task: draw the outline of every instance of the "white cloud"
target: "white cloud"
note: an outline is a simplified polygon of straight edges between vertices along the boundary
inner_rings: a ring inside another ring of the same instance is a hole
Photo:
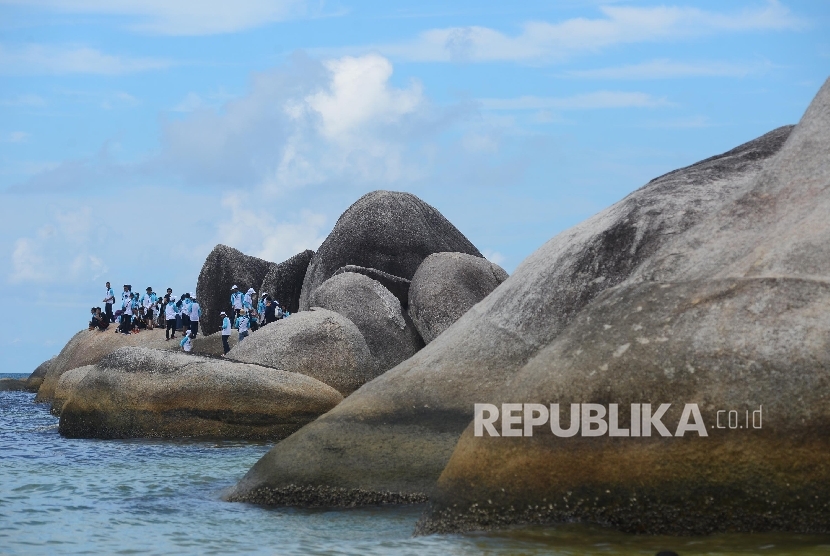
[[[595,69],[569,71],[565,74],[572,77],[596,79],[660,79],[694,77],[742,77],[767,71],[772,65],[768,63],[748,63],[740,64],[714,61],[702,62],[682,62],[665,59],[659,59],[635,64]]]
[[[604,17],[592,19],[578,17],[555,23],[532,21],[524,24],[520,33],[509,35],[495,29],[479,26],[457,27],[427,30],[411,41],[365,47],[377,50],[385,55],[413,61],[432,62],[484,62],[517,61],[531,63],[547,63],[565,60],[577,54],[595,52],[615,45],[674,40],[716,33],[749,31],[792,30],[803,28],[807,24],[775,0],[770,0],[761,6],[731,13],[707,11],[691,7],[658,6],[654,7],[625,7],[607,6],[599,8]]]
[[[22,143],[26,142],[31,138],[31,134],[27,132],[21,131],[14,131],[7,134],[4,138],[5,141],[11,143]]]
[[[311,17],[323,15],[321,8],[302,0],[237,0],[233,2],[221,0],[12,0],[0,0],[0,4],[16,4],[68,13],[82,13],[127,16],[134,19],[130,26],[134,31],[167,35],[203,35],[234,32],[299,17]]]
[[[169,68],[173,65],[172,61],[154,58],[139,58],[110,55],[89,47],[78,45],[65,45],[61,46],[40,44],[28,44],[23,46],[7,47],[0,44],[0,74],[48,74],[52,75],[71,74],[86,74],[117,75]]]
[[[487,260],[497,265],[501,265],[505,262],[506,258],[500,253],[496,251],[488,250],[484,250],[483,254]]]
[[[484,109],[493,110],[547,110],[551,109],[560,110],[598,109],[613,108],[652,108],[672,105],[664,98],[656,98],[651,95],[640,92],[597,91],[568,97],[548,97],[526,96],[510,99],[478,99]]]
[[[306,249],[316,250],[325,238],[325,225],[327,220],[324,215],[302,210],[298,215],[278,211],[259,209],[256,197],[239,193],[225,195],[221,203],[225,211],[230,211],[230,217],[224,220],[218,227],[216,242],[232,246],[246,253],[269,261],[280,262]],[[291,216],[295,217],[293,221],[285,220]]]

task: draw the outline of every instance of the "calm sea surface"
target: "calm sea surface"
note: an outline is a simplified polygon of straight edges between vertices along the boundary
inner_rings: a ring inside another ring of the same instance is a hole
[[[241,553],[264,554],[542,554],[575,555],[601,554],[652,555],[659,549],[671,548],[681,555],[773,554],[830,555],[830,537],[787,535],[729,535],[700,538],[647,537],[626,535],[598,528],[574,525],[551,528],[526,528],[495,534],[452,536],[411,537],[422,506],[326,510],[269,509],[220,501],[221,492],[233,484],[270,448],[265,444],[233,442],[211,443],[199,442],[68,440],[58,436],[57,419],[49,414],[48,406],[32,404],[34,394],[18,392],[0,392],[0,554],[218,554]]]

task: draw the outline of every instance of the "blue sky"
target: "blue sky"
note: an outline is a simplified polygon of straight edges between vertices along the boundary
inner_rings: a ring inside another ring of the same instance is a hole
[[[0,255],[5,283],[0,301],[9,313],[0,326],[0,372],[28,372],[63,346],[103,297],[103,282],[192,292],[205,255],[218,242],[276,262],[321,243],[342,211],[361,194],[378,188],[411,191],[439,209],[487,255],[510,271],[549,238],[606,207],[658,175],[724,151],[782,125],[795,123],[830,72],[830,3],[821,1],[651,2],[580,1],[544,2],[386,2],[90,0],[0,0]]]

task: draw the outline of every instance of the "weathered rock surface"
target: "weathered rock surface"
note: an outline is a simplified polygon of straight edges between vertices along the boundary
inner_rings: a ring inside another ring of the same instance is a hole
[[[310,311],[304,311],[262,327],[232,349],[226,357],[231,360],[267,366],[310,376],[334,388],[346,396],[377,375],[376,364],[360,331],[354,323],[337,313],[322,308]]]
[[[231,289],[233,285],[237,285],[240,291],[244,293],[250,288],[259,289],[273,263],[247,255],[233,248],[219,244],[210,253],[204,263],[198,278],[196,294],[202,310],[200,327],[207,335],[220,330],[222,321],[219,312],[224,311],[229,312],[231,308],[230,301]]]
[[[334,276],[322,284],[311,296],[310,301],[311,305],[336,312],[353,322],[361,332],[376,363],[377,374],[382,373],[415,354],[424,344],[396,297],[379,282],[362,274],[346,272]]]
[[[471,420],[474,404],[498,399],[507,381],[536,353],[551,342],[589,302],[605,290],[626,281],[636,269],[676,237],[749,190],[767,160],[779,150],[792,129],[783,127],[726,153],[660,177],[590,219],[554,237],[522,263],[506,281],[417,354],[366,385],[328,413],[271,450],[250,470],[232,493],[238,499],[281,504],[292,488],[310,486],[382,492],[424,493],[431,491],[450,457],[458,439]]]
[[[159,328],[152,331],[144,331],[138,334],[117,334],[109,330],[101,332],[94,330],[83,330],[75,334],[54,359],[49,367],[35,399],[36,402],[46,402],[51,401],[56,387],[62,374],[72,369],[97,363],[105,356],[122,347],[133,346],[141,346],[160,349],[180,349],[177,341],[165,341],[165,332]]]
[[[259,289],[255,290],[260,294],[267,293],[279,302],[280,306],[292,313],[299,311],[300,296],[305,275],[310,262],[314,254],[313,250],[306,250],[280,263],[271,265]]]
[[[97,365],[93,366],[72,390],[62,409],[59,430],[60,434],[70,437],[120,438],[139,437],[180,437],[271,440],[283,438],[340,402],[342,396],[332,388],[307,376],[274,369],[169,351],[140,348],[123,348],[107,356]]]
[[[304,280],[300,304],[301,311],[311,308],[308,301],[312,293],[339,269],[347,265],[353,265],[371,268],[406,279],[411,279],[423,259],[435,252],[453,251],[482,256],[469,240],[438,211],[412,194],[388,191],[375,191],[362,196],[340,216],[332,231],[312,258]]]
[[[191,341],[192,349],[193,354],[216,357],[220,357],[224,355],[224,349],[222,341],[221,331],[205,336],[200,335]],[[235,329],[229,337],[229,345],[232,349],[238,342],[238,334]]]
[[[431,515],[420,525],[423,531],[442,531],[577,519],[612,525],[632,532],[693,534],[726,531],[775,530],[830,533],[830,292],[830,83],[828,79],[785,144],[749,187],[647,261],[628,282],[598,298],[524,367],[504,389],[498,400],[569,403],[573,402],[673,404],[662,421],[677,425],[684,404],[698,403],[708,436],[689,432],[680,439],[655,435],[649,438],[560,438],[548,433],[532,439],[475,437],[468,428],[442,475]],[[757,430],[750,414],[763,408],[763,420]],[[727,411],[737,411],[733,429]]]
[[[2,378],[0,381],[0,391],[26,391],[26,379],[6,378]]]
[[[483,299],[508,278],[508,274],[499,266],[485,259],[461,253],[435,253],[426,258],[419,267],[414,276],[409,291],[409,314],[425,343],[429,343],[448,328],[474,305]]]
[[[355,265],[347,265],[336,270],[333,276],[346,272],[350,272],[365,275],[379,282],[394,295],[399,299],[403,308],[406,309],[408,305],[408,294],[411,281],[407,279],[392,275],[373,268],[368,268]]]
[[[54,363],[57,357],[58,356],[53,356],[53,357],[39,365],[35,370],[26,380],[26,390],[32,392],[37,392],[42,384],[49,369]]]
[[[93,364],[73,369],[62,374],[55,389],[54,395],[52,399],[50,411],[53,415],[60,416],[63,405],[70,396],[72,391],[86,375],[91,370],[95,368]]]

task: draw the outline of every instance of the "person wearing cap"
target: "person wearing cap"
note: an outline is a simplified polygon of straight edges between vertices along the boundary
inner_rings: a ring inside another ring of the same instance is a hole
[[[232,329],[230,320],[227,315],[223,310],[219,315],[223,318],[222,325],[222,339],[224,354],[227,354],[230,350],[230,348],[228,340],[231,334]]]
[[[105,308],[104,310],[109,322],[114,322],[114,318],[112,306],[115,301],[114,292],[111,287],[110,282],[106,282],[106,290],[105,297],[103,301],[105,304]]]
[[[230,300],[232,309],[234,312],[235,318],[239,316],[241,309],[243,309],[243,295],[238,289],[238,285],[233,285],[231,289],[231,293]]]
[[[192,297],[190,300],[189,310],[190,328],[193,338],[198,334],[199,325],[199,321],[201,316],[201,309],[199,304],[195,297]]]
[[[169,296],[165,296],[166,303],[165,305],[166,331],[166,340],[173,338],[175,338],[177,309],[175,302],[175,297]],[[172,336],[170,335],[172,330]]]
[[[157,296],[153,291],[151,287],[146,287],[146,293],[142,295],[140,301],[146,323],[149,330],[153,329],[154,314],[153,315],[157,300]]]
[[[191,352],[192,348],[192,344],[191,340],[195,337],[195,333],[191,331],[186,331],[180,345],[185,352]]]
[[[247,315],[247,312],[243,307],[240,311],[240,315],[236,318],[235,325],[239,332],[238,342],[239,340],[240,344],[248,335],[250,325],[250,321]]]

